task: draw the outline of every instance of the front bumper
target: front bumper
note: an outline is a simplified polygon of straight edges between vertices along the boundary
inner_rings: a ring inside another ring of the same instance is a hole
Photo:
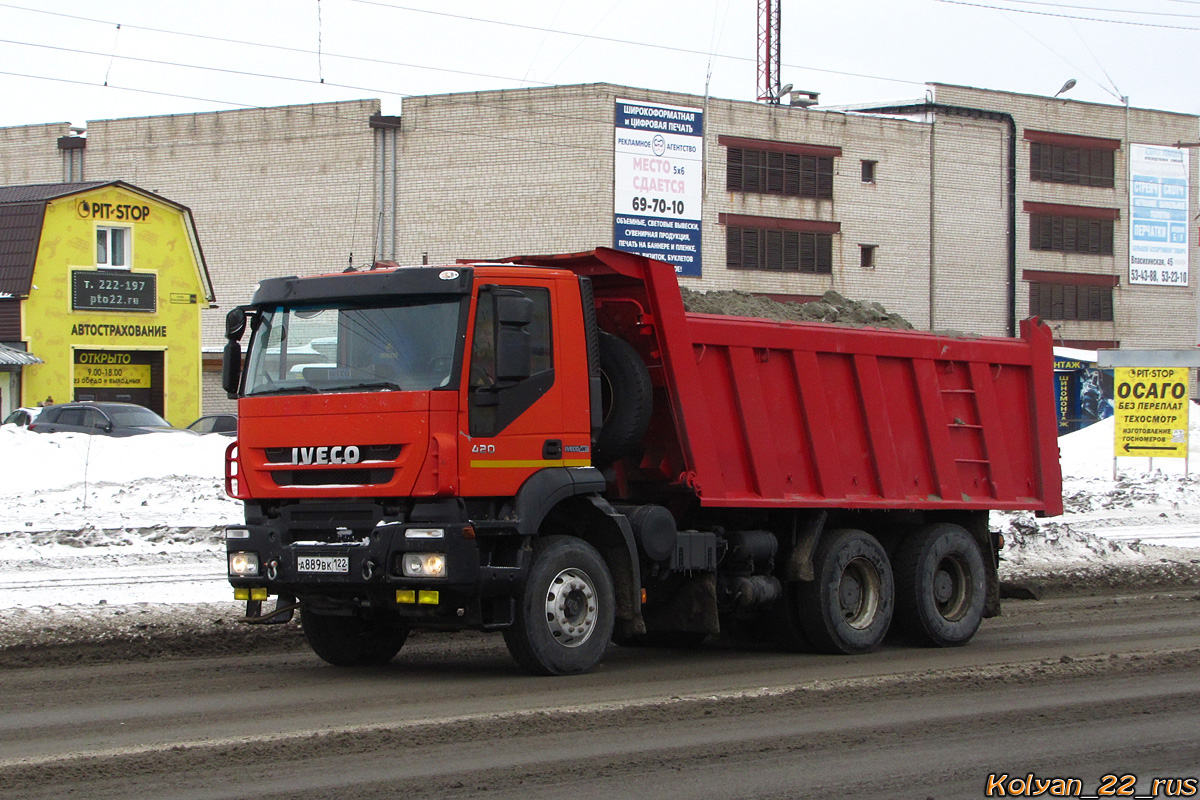
[[[418,626],[476,628],[503,627],[511,622],[511,602],[523,580],[530,552],[516,536],[492,536],[477,540],[474,528],[467,522],[408,522],[380,520],[368,529],[334,528],[335,534],[307,534],[290,527],[286,519],[275,519],[255,524],[228,527],[226,534],[227,553],[241,564],[248,560],[239,554],[252,554],[258,565],[256,574],[228,575],[234,589],[296,597],[304,602],[324,606],[391,608]],[[445,567],[441,577],[405,575],[405,555],[418,554],[441,554]]]

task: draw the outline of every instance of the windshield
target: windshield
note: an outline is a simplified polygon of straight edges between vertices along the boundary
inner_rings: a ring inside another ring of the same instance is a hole
[[[344,306],[326,305],[280,306],[262,313],[250,345],[244,394],[395,390],[423,391],[451,386],[459,337],[461,298],[422,298],[410,303],[381,306]]]

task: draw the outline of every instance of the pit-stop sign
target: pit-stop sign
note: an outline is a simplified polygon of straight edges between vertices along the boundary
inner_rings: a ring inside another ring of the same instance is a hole
[[[1114,369],[1115,431],[1114,445],[1116,457],[1162,457],[1185,458],[1188,453],[1188,386],[1189,370],[1185,368],[1162,368],[1135,367]]]

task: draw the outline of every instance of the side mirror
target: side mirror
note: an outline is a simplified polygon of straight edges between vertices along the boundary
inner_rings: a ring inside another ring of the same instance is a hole
[[[531,324],[534,305],[533,300],[516,290],[508,290],[502,292],[498,291],[494,296],[496,307],[495,317],[501,327],[517,327],[522,328]]]
[[[244,333],[246,326],[247,316],[244,308],[239,306],[230,310],[226,316],[226,338],[235,342],[240,341]]]
[[[237,340],[231,338],[224,346],[222,366],[222,386],[228,398],[232,399],[236,398],[240,382],[241,370],[241,347]]]
[[[501,290],[494,295],[495,309],[495,318],[497,322],[496,347],[496,380],[501,381],[520,381],[529,378],[532,373],[532,338],[528,327],[532,321],[534,301],[521,292],[513,290]]]

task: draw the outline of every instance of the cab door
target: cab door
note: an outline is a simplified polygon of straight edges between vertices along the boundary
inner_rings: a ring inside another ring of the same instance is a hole
[[[564,406],[571,400],[565,396],[562,366],[563,353],[556,332],[557,285],[555,280],[527,279],[491,283],[477,275],[467,362],[463,409],[466,424],[460,427],[459,457],[462,496],[512,496],[530,475],[541,469],[569,465],[564,457]]]

